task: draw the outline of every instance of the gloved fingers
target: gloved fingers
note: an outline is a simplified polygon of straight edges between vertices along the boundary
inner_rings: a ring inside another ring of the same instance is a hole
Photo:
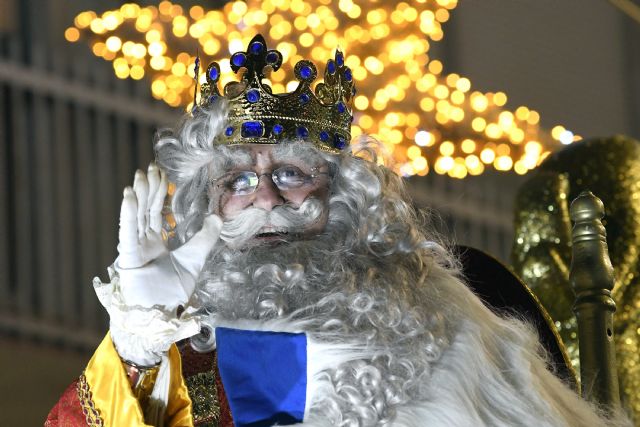
[[[191,274],[195,278],[198,276],[210,251],[219,240],[220,233],[222,228],[222,221],[219,216],[212,214],[204,219],[202,228],[186,243],[172,253],[173,258]]]
[[[157,233],[161,233],[162,223],[162,209],[167,192],[168,186],[168,180],[165,172],[156,167],[159,172],[159,181],[157,189],[152,199],[150,197],[150,205],[149,214],[150,228]]]
[[[149,183],[146,176],[141,170],[137,170],[135,174],[133,187],[138,203],[137,219],[138,227],[138,235],[140,239],[145,235],[148,222],[148,205]]]
[[[147,203],[150,211],[152,206],[154,199],[156,193],[159,187],[160,181],[160,171],[156,164],[153,162],[149,164],[147,172],[147,177],[149,185],[148,201]]]
[[[128,254],[135,253],[137,250],[139,242],[138,237],[138,218],[137,220],[138,207],[136,195],[134,191],[131,187],[126,187],[124,190],[120,216],[119,239],[118,250],[119,254],[125,256]]]

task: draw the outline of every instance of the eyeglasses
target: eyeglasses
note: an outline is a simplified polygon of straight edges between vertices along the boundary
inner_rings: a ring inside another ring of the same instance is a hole
[[[212,180],[212,184],[220,181],[217,185],[234,195],[248,195],[255,192],[259,184],[260,177],[270,175],[273,182],[279,190],[284,191],[297,189],[310,184],[320,175],[328,175],[328,172],[320,172],[318,167],[314,167],[311,174],[307,174],[301,171],[298,167],[291,165],[286,165],[269,172],[259,174],[253,171],[243,171],[231,173],[218,179]]]

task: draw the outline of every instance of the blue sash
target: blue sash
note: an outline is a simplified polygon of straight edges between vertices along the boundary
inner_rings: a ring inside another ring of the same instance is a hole
[[[306,402],[307,372],[307,341],[305,333],[289,333],[242,330],[218,327],[216,331],[216,338],[218,358],[218,366],[224,389],[228,399],[235,427],[269,427],[275,424],[288,425],[303,422]]]

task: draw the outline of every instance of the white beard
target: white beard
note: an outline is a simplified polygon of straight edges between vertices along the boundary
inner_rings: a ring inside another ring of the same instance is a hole
[[[213,253],[206,266],[206,273],[198,291],[198,300],[208,309],[210,325],[287,332],[306,332],[316,354],[309,354],[310,382],[308,392],[311,397],[303,426],[512,426],[516,425],[561,426],[593,426],[603,424],[591,408],[548,371],[540,354],[535,333],[520,321],[499,318],[487,309],[456,276],[456,271],[437,264],[426,248],[419,253],[404,253],[376,256],[365,250],[347,245],[341,231],[325,233],[311,240],[295,240],[279,245],[260,245],[241,250],[223,247]],[[418,272],[406,260],[419,255],[425,264]]]

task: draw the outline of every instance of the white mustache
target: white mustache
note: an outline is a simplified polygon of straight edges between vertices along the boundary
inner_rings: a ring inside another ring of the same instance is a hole
[[[327,207],[317,198],[308,198],[297,208],[287,204],[275,207],[272,211],[252,207],[244,209],[233,217],[224,221],[220,237],[230,248],[238,248],[262,230],[284,233],[288,232],[299,233],[315,223],[320,219]]]

